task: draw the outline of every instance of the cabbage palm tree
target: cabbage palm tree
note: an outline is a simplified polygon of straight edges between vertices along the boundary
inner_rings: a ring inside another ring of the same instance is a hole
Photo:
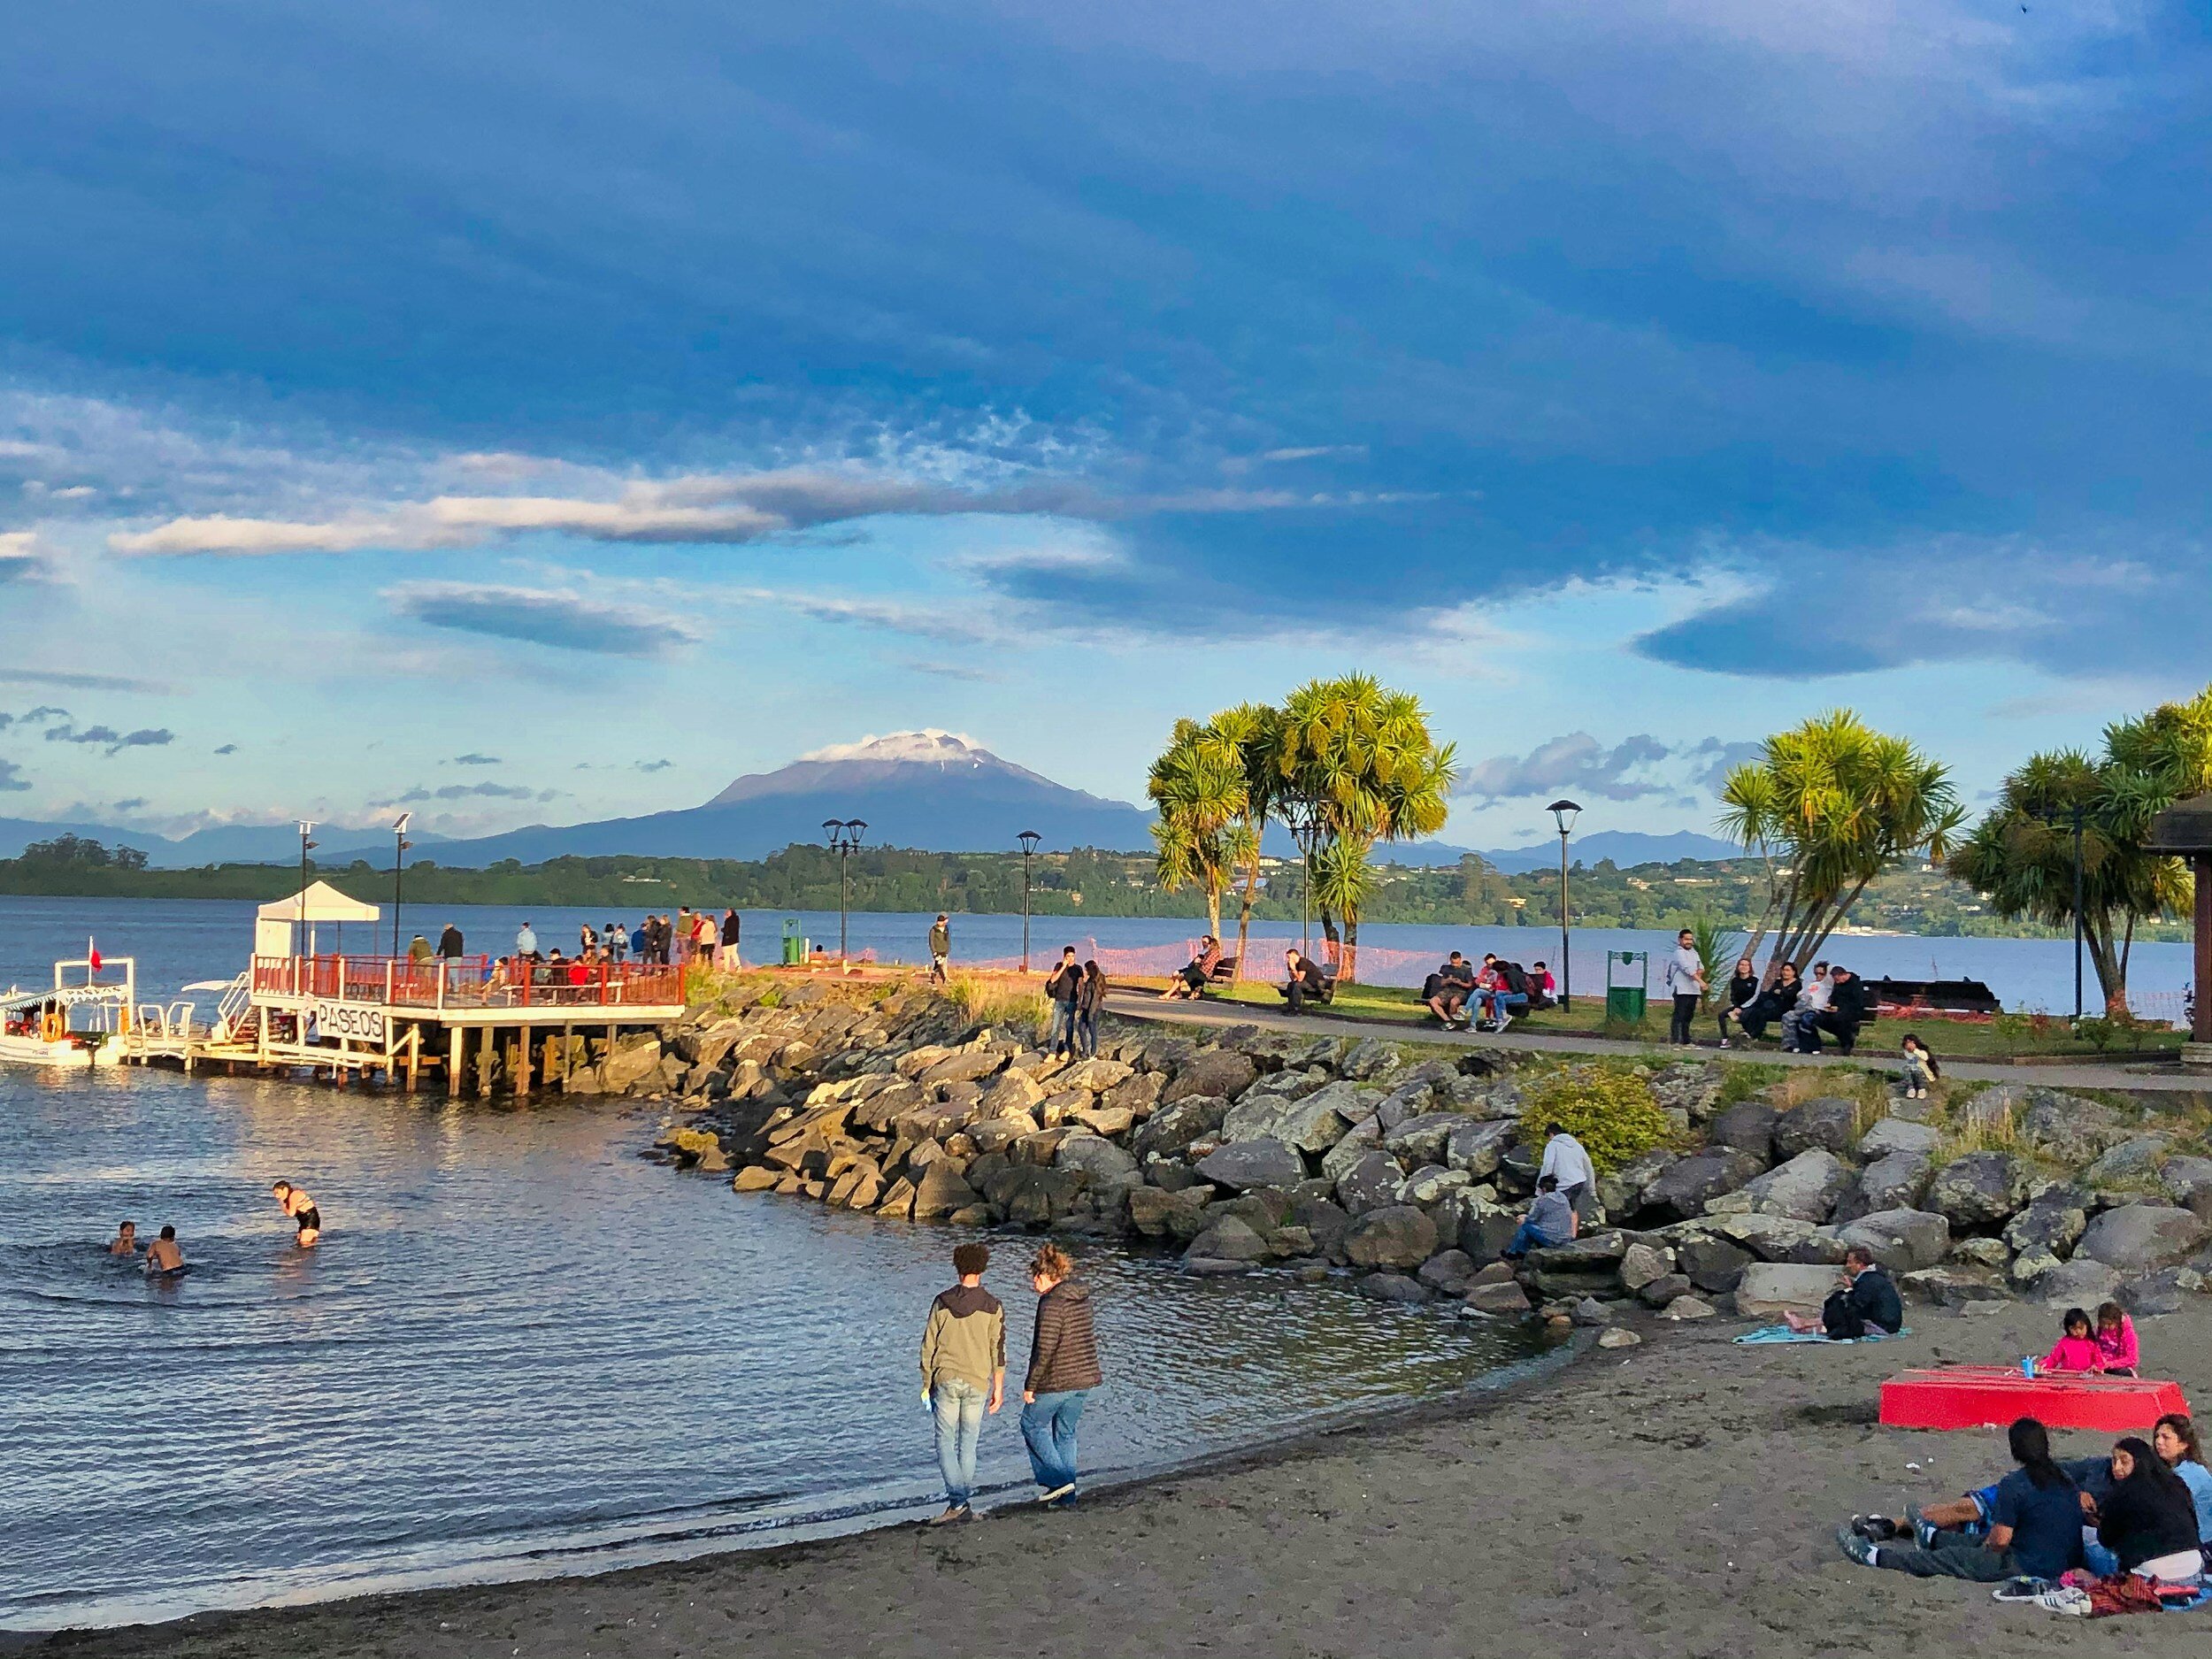
[[[1235,975],[1243,978],[1248,949],[1248,930],[1260,868],[1264,828],[1282,794],[1282,780],[1276,765],[1279,712],[1268,704],[1248,703],[1216,714],[1206,726],[1202,741],[1225,761],[1233,760],[1243,774],[1243,807],[1227,837],[1227,854],[1232,869],[1241,873]]]
[[[1371,879],[1367,856],[1376,842],[1410,839],[1440,830],[1448,816],[1449,791],[1458,768],[1454,746],[1435,744],[1417,697],[1383,687],[1371,675],[1355,674],[1302,686],[1286,700],[1276,728],[1275,769],[1281,780],[1282,798],[1313,810],[1323,826],[1325,841],[1314,861],[1314,887],[1327,935],[1334,937],[1333,917],[1340,915],[1345,922],[1339,976],[1349,981],[1356,976],[1357,926]]]
[[[1849,710],[1832,710],[1767,740],[1761,757],[1733,769],[1724,781],[1718,829],[1764,859],[1769,874],[1769,901],[1746,949],[1755,953],[1771,931],[1774,945],[1763,977],[1769,984],[1786,959],[1802,973],[1875,875],[1906,856],[1947,857],[1963,815],[1945,767],[1924,756],[1906,740],[1874,732]]]
[[[1146,792],[1158,811],[1151,831],[1156,844],[1156,870],[1163,888],[1170,893],[1195,886],[1205,894],[1210,933],[1219,939],[1221,899],[1233,880],[1239,826],[1248,807],[1242,764],[1194,720],[1178,720],[1168,748],[1150,768]]]

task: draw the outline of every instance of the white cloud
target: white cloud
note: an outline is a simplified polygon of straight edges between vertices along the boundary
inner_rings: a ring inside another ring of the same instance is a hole
[[[493,584],[426,580],[397,584],[381,595],[399,616],[437,627],[593,654],[641,657],[661,656],[699,641],[704,630],[693,619],[679,614],[586,595],[572,588],[534,588]]]

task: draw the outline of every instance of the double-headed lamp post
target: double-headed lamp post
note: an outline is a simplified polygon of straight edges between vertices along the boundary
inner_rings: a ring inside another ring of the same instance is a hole
[[[1302,855],[1302,958],[1310,955],[1310,889],[1313,855],[1322,837],[1323,822],[1317,812],[1309,808],[1294,810],[1287,820],[1287,827]]]
[[[841,875],[840,965],[841,971],[846,964],[848,953],[849,858],[858,850],[867,826],[864,820],[825,820],[823,826],[829,846],[838,855]]]
[[[400,956],[402,886],[404,853],[411,848],[412,843],[405,838],[411,818],[411,811],[403,814],[394,826],[396,843],[394,912],[392,937],[392,956],[396,958]]]
[[[1573,826],[1581,808],[1571,800],[1563,798],[1551,803],[1547,810],[1554,816],[1561,843],[1560,865],[1561,886],[1560,906],[1561,949],[1560,981],[1560,1007],[1563,1011],[1571,1007],[1571,979],[1570,948],[1570,911],[1568,894],[1568,843]]]
[[[1023,859],[1024,884],[1023,895],[1023,928],[1020,972],[1025,975],[1029,971],[1031,942],[1031,862],[1041,838],[1034,830],[1025,830],[1017,835]]]

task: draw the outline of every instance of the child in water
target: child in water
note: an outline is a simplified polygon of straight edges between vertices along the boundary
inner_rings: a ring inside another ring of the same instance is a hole
[[[1908,1033],[1901,1041],[1903,1068],[1901,1075],[1906,1099],[1924,1099],[1932,1082],[1940,1078],[1939,1063],[1918,1035]]]
[[[2040,1363],[2039,1371],[2095,1373],[2102,1368],[2103,1357],[2087,1311],[2077,1308],[2068,1310],[2063,1317],[2063,1334]]]
[[[2095,1340],[2101,1354],[2101,1370],[2107,1374],[2131,1377],[2137,1375],[2139,1358],[2136,1332],[2127,1313],[2116,1302],[2108,1301],[2098,1308]]]
[[[296,1244],[303,1248],[311,1248],[319,1242],[320,1229],[319,1210],[311,1196],[288,1181],[279,1180],[273,1184],[272,1190],[286,1215],[296,1223]]]

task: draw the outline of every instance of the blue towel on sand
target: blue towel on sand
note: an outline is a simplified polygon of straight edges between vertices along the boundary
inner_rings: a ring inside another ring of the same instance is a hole
[[[1827,1346],[1849,1345],[1853,1342],[1893,1340],[1889,1336],[1877,1332],[1861,1339],[1832,1340],[1818,1333],[1797,1333],[1785,1324],[1777,1324],[1755,1330],[1732,1340],[1737,1345],[1817,1344]],[[1910,1334],[1909,1327],[1893,1333],[1897,1338]]]

